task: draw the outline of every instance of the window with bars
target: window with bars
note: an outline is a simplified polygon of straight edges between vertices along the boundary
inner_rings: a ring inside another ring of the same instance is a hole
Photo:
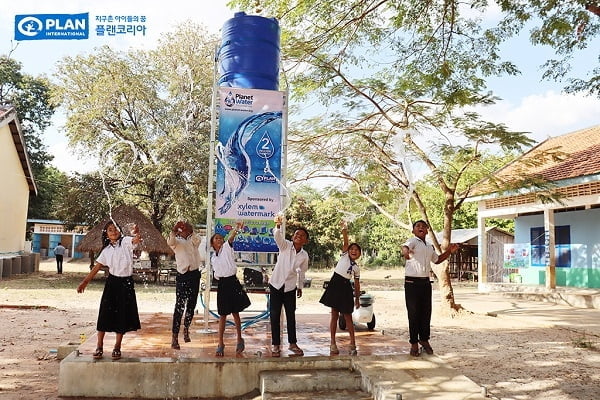
[[[564,226],[555,226],[555,245],[556,267],[571,267],[571,251],[570,228],[569,224]],[[546,266],[546,253],[545,232],[544,227],[531,227],[530,232],[531,258],[531,266]]]

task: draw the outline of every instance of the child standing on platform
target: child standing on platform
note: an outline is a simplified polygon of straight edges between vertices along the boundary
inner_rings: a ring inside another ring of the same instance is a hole
[[[339,350],[336,344],[336,331],[340,312],[345,320],[350,337],[350,344],[349,355],[356,355],[357,353],[355,338],[355,332],[352,317],[352,313],[355,306],[357,309],[361,306],[359,301],[360,293],[360,270],[356,261],[361,255],[361,247],[356,243],[348,244],[348,233],[347,224],[344,220],[341,225],[342,226],[343,246],[343,253],[335,268],[332,276],[327,287],[320,300],[322,304],[331,307],[330,332],[330,354],[339,354]],[[354,290],[351,281],[352,277],[354,280]]]
[[[251,302],[248,296],[244,290],[236,275],[237,271],[237,266],[235,262],[234,251],[232,245],[236,234],[242,230],[243,222],[236,222],[236,228],[231,230],[227,236],[227,240],[220,234],[214,234],[209,241],[214,251],[210,261],[214,272],[214,279],[218,281],[217,290],[217,307],[219,316],[218,335],[219,342],[215,355],[218,357],[224,357],[224,332],[226,323],[227,315],[232,314],[236,328],[237,338],[236,353],[239,354],[243,352],[245,348],[245,344],[241,334],[241,321],[239,313],[250,306]]]
[[[201,242],[200,236],[194,234],[192,225],[188,222],[178,221],[174,226],[166,243],[174,250],[177,269],[176,284],[176,299],[173,316],[172,329],[172,337],[171,348],[176,349],[181,349],[178,340],[182,316],[184,316],[184,328],[183,335],[185,343],[192,342],[188,331],[192,322],[197,302],[200,283],[201,274],[199,269],[202,262],[199,246]]]
[[[122,236],[122,230],[111,220],[105,226],[102,232],[102,241],[103,247],[91,271],[77,288],[77,293],[83,293],[88,284],[103,266],[108,267],[109,274],[105,284],[100,304],[97,325],[97,347],[93,355],[93,359],[101,359],[103,355],[103,343],[106,332],[116,332],[116,340],[112,354],[112,359],[117,360],[121,358],[121,344],[123,337],[126,332],[137,330],[141,328],[134,286],[133,273],[133,254],[134,246],[141,242],[139,230],[136,224],[131,232],[134,236]]]
[[[296,328],[296,298],[302,297],[302,287],[308,267],[309,255],[302,247],[308,243],[309,237],[307,230],[303,228],[296,229],[291,240],[286,240],[281,225],[284,219],[283,215],[277,215],[274,220],[276,225],[273,231],[275,240],[279,251],[278,258],[269,283],[270,300],[269,305],[271,329],[271,339],[272,343],[271,352],[272,357],[280,357],[281,333],[280,323],[282,308],[284,308],[287,323],[288,347],[294,356],[302,356],[305,352],[297,345]]]

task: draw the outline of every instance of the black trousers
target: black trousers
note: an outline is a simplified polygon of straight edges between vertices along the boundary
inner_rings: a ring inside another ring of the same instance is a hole
[[[62,274],[63,264],[63,255],[56,254],[55,256],[57,265],[57,272],[60,274]]]
[[[270,299],[269,303],[271,330],[271,339],[272,345],[281,345],[281,332],[280,323],[282,307],[284,307],[286,316],[287,326],[288,343],[293,344],[297,343],[296,332],[296,321],[295,317],[296,303],[296,289],[284,293],[284,285],[281,289],[277,289],[270,285]]]
[[[432,309],[432,286],[429,278],[415,277],[407,277],[405,279],[405,299],[409,324],[409,342],[414,345],[420,341],[428,341],[430,337],[430,325]]]
[[[184,327],[189,328],[193,319],[198,297],[201,273],[198,269],[193,271],[189,271],[184,274],[178,274],[176,278],[176,299],[173,317],[172,334],[179,334],[181,324],[181,320],[185,309]]]

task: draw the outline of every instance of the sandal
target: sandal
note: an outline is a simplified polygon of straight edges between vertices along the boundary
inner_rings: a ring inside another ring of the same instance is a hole
[[[188,343],[191,342],[191,339],[189,335],[189,330],[188,328],[184,328],[183,334],[184,340],[184,342]]]
[[[416,347],[417,348],[411,347],[410,351],[410,355],[416,357],[418,357],[420,354],[419,349],[420,348]]]
[[[120,349],[115,348],[112,352],[112,360],[119,360],[121,357],[121,353]]]
[[[434,353],[434,352],[431,346],[427,341],[422,341],[424,342],[419,342],[421,345],[421,350],[425,352],[425,353],[429,355],[433,355]]]
[[[339,350],[336,344],[331,344],[330,347],[330,354],[334,354],[335,355],[339,354]]]
[[[102,359],[103,357],[103,348],[101,347],[97,347],[93,354],[93,359]]]
[[[303,356],[304,354],[303,350],[298,347],[297,344],[294,343],[289,345],[289,350],[292,351],[293,355],[296,356]]]
[[[357,349],[356,345],[351,345],[349,350],[349,354],[350,356],[354,356],[357,355]]]
[[[242,340],[238,342],[236,346],[236,353],[238,354],[242,353],[245,349],[245,343],[243,339],[240,339]]]
[[[219,345],[216,350],[215,355],[217,357],[223,357],[224,355],[224,345]]]
[[[273,345],[271,348],[271,356],[274,357],[280,357],[280,346],[278,345]]]

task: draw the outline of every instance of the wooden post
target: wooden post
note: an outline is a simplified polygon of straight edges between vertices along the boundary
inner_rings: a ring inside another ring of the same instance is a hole
[[[487,262],[488,254],[485,222],[485,218],[481,217],[478,217],[478,291],[483,291],[488,281],[487,276]]]

